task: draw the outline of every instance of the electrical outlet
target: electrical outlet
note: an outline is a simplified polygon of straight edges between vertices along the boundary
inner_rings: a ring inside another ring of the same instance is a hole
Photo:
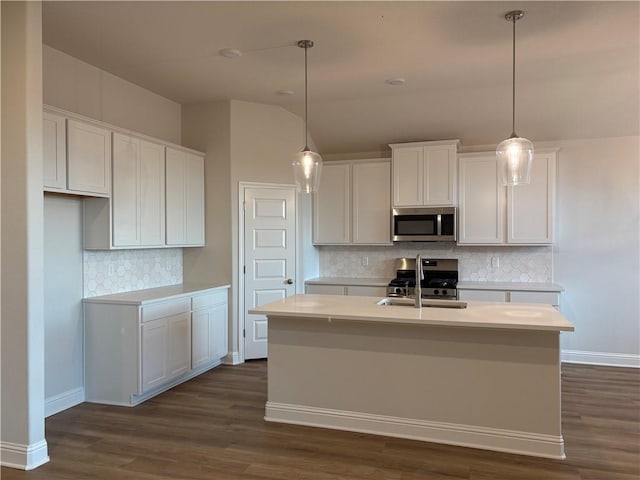
[[[115,266],[112,264],[108,264],[107,270],[108,276],[112,276],[115,275]]]
[[[500,267],[499,257],[495,256],[494,256],[492,257],[491,258],[491,267],[496,269]]]
[[[362,256],[361,259],[362,266],[368,266],[368,256]]]

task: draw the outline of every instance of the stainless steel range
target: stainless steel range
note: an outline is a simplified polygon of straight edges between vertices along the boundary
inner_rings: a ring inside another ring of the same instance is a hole
[[[438,259],[422,258],[422,267],[424,274],[424,279],[421,283],[422,291],[422,298],[458,299],[456,286],[458,282],[458,259]],[[416,258],[400,258],[396,260],[396,277],[389,284],[387,288],[387,296],[392,297],[413,297],[416,283]]]

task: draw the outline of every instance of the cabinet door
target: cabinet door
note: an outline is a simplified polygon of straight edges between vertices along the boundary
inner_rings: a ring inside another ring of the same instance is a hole
[[[442,145],[440,146],[424,147],[424,156],[423,179],[424,190],[423,195],[423,205],[436,206],[448,206],[456,204],[456,159],[456,147],[452,145]]]
[[[555,201],[556,177],[556,153],[550,153],[536,154],[532,163],[531,178],[530,184],[507,188],[507,242],[515,244],[551,244],[553,240],[553,232]]]
[[[198,156],[166,147],[166,245],[187,246],[199,246],[204,245],[204,159]]]
[[[386,287],[370,286],[347,286],[346,289],[346,294],[353,296],[363,296],[386,297]]]
[[[347,164],[341,164],[333,165],[324,163],[319,190],[314,197],[314,214],[313,237],[314,244],[346,244],[350,242],[351,236],[351,203],[350,199],[351,177],[351,166]]]
[[[305,290],[307,294],[335,295],[346,295],[346,287],[342,285],[315,285],[306,285]]]
[[[48,112],[44,112],[43,117],[43,184],[45,188],[58,189],[65,190],[67,185],[66,172],[66,121],[64,117]]]
[[[212,330],[211,357],[213,361],[217,361],[227,355],[228,351],[228,307],[227,303],[211,306],[211,320]]]
[[[113,181],[112,196],[113,246],[140,246],[139,223],[139,176],[140,140],[120,134],[113,133]]]
[[[211,306],[192,312],[191,317],[192,324],[191,329],[191,368],[195,369],[207,364],[211,361],[211,339],[213,335],[212,328],[212,311]]]
[[[67,167],[68,189],[72,191],[95,194],[99,196],[108,196],[110,192],[111,150],[111,131],[97,126],[74,120],[67,120],[67,134],[68,138],[67,149]]]
[[[497,158],[494,152],[487,155],[460,157],[459,162],[460,167],[459,224],[458,244],[500,244],[504,242],[504,187],[500,184]]]
[[[356,244],[391,244],[391,233],[390,220],[391,216],[390,193],[390,177],[391,171],[389,162],[376,162],[372,163],[353,163],[353,219],[352,242]]]
[[[141,391],[144,392],[152,389],[160,385],[166,381],[168,377],[167,372],[167,354],[168,336],[167,319],[160,319],[142,324],[141,329],[141,348],[142,352],[141,379]]]
[[[170,378],[180,375],[189,371],[191,363],[191,319],[189,313],[184,313],[167,318],[167,349],[166,353],[167,363],[167,376]]]
[[[139,216],[140,244],[146,246],[159,246],[165,244],[165,146],[142,140],[140,144],[139,205]]]
[[[476,301],[499,302],[507,302],[507,291],[489,290],[460,290],[459,288],[458,293],[459,300],[464,301]]]
[[[185,160],[186,205],[186,245],[204,245],[204,160],[202,157],[187,152]]]
[[[166,148],[166,241],[167,245],[184,245],[187,239],[186,234],[186,186],[185,167],[186,157],[185,153],[171,148]]]
[[[424,148],[420,145],[415,147],[409,147],[393,149],[393,157],[392,161],[393,175],[393,206],[418,206],[423,205],[424,197],[424,185],[423,181],[424,175]]]

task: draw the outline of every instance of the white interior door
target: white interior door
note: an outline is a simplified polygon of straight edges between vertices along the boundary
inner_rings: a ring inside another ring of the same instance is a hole
[[[295,205],[296,196],[294,188],[267,188],[249,187],[245,189],[244,202],[245,213],[244,228],[244,261],[245,265],[244,284],[244,355],[245,359],[267,358],[267,318],[262,315],[247,314],[249,309],[284,298],[295,293],[296,252],[295,237],[296,232]]]

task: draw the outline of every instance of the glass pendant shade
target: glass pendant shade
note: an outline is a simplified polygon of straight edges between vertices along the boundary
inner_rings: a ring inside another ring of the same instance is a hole
[[[498,145],[496,151],[498,159],[498,163],[501,174],[501,178],[503,185],[513,186],[515,185],[528,184],[530,181],[531,164],[533,159],[534,151],[532,142],[525,138],[514,136],[503,141]]]
[[[293,163],[295,182],[298,192],[307,194],[317,192],[319,187],[322,168],[322,159],[319,154],[307,149],[298,153]]]

